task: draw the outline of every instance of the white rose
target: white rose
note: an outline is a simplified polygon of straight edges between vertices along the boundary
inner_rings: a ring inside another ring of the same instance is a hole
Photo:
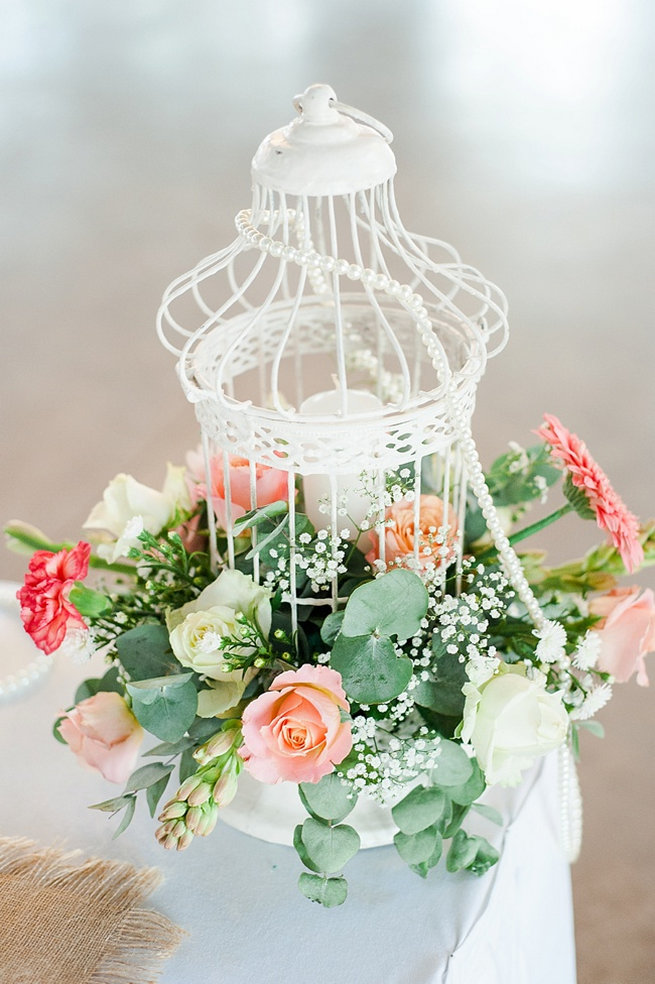
[[[223,669],[224,663],[222,640],[227,637],[239,638],[244,627],[237,621],[234,609],[223,606],[214,606],[209,609],[197,612],[190,612],[170,633],[170,641],[173,652],[182,665],[191,668],[197,672],[216,680],[229,679],[229,671]]]
[[[224,659],[220,640],[224,637],[242,638],[243,626],[237,619],[239,613],[245,614],[250,622],[256,622],[265,638],[270,632],[272,616],[269,590],[255,583],[252,577],[235,570],[224,570],[212,584],[208,585],[195,600],[178,609],[167,614],[167,623],[173,652],[181,663],[210,679],[209,688],[198,693],[198,714],[202,717],[223,716],[240,701],[247,685],[256,673],[256,669],[228,671],[223,669]],[[252,653],[252,647],[233,647],[232,652]]]
[[[566,739],[568,727],[568,715],[560,696],[545,691],[545,675],[537,673],[531,678],[527,676],[525,666],[502,664],[500,671],[478,689],[473,683],[464,684],[463,691],[466,697],[461,734],[462,741],[471,745],[489,784],[509,786],[520,783],[522,771],[530,767],[538,757],[560,746]]]
[[[232,609],[234,613],[244,613],[251,622],[256,622],[266,638],[271,628],[272,613],[270,601],[271,591],[263,586],[256,584],[252,577],[239,571],[226,569],[191,602],[167,615],[167,624],[170,631],[190,613],[204,611],[216,606],[223,606]]]
[[[129,475],[121,473],[112,480],[104,491],[102,500],[92,510],[84,525],[86,529],[98,530],[110,534],[108,542],[98,548],[98,554],[113,563],[120,557],[127,555],[130,547],[138,545],[138,534],[144,530],[154,535],[158,534],[175,516],[176,512],[190,510],[190,500],[185,480],[185,469],[168,464],[166,477],[162,492],[141,484]]]

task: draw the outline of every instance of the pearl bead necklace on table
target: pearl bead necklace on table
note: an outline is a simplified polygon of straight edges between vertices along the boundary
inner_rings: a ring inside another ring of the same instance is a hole
[[[38,651],[34,657],[18,669],[13,672],[0,676],[0,703],[20,697],[26,692],[39,680],[49,672],[53,664],[53,657],[42,652]],[[4,615],[8,616],[12,622],[19,619],[19,606],[16,595],[19,585],[13,582],[0,581],[0,608]],[[29,651],[31,643],[25,635],[25,650]],[[2,646],[11,645],[11,639],[7,642],[3,641]],[[0,666],[2,665],[0,651]]]

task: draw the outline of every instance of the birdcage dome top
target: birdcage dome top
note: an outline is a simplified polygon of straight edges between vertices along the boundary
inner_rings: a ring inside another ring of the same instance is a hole
[[[389,145],[391,135],[384,125],[338,101],[328,85],[310,87],[295,103],[302,115],[295,122],[265,138],[253,160],[253,204],[236,215],[237,238],[226,248],[208,257],[169,286],[158,314],[158,329],[163,343],[178,356],[178,372],[187,397],[194,404],[203,431],[224,451],[299,473],[390,467],[447,446],[453,439],[452,407],[470,419],[478,383],[489,356],[503,348],[507,334],[505,296],[444,241],[406,231],[397,209],[393,183],[396,166]]]
[[[328,85],[316,84],[307,88],[303,94],[295,98],[294,105],[300,115],[292,122],[268,135],[257,150],[252,163],[253,180],[264,186],[293,195],[340,195],[369,188],[391,178],[396,173],[396,162],[389,145],[392,139],[392,132],[371,117],[339,102],[333,89]]]

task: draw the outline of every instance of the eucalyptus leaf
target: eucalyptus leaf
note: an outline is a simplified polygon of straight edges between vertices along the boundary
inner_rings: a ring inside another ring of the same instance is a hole
[[[195,743],[191,736],[186,736],[175,742],[163,742],[142,753],[146,757],[150,757],[154,756],[159,757],[176,756],[187,749],[193,747]],[[211,721],[213,725],[212,734],[215,733],[216,726],[215,721]]]
[[[347,897],[347,881],[342,877],[332,877],[328,878],[306,872],[302,872],[299,878],[298,885],[303,895],[311,901],[318,903],[326,907],[333,907],[343,904]]]
[[[289,526],[289,515],[287,513],[282,521],[273,528],[269,533],[256,543],[246,555],[246,559],[250,559],[263,551],[267,548],[269,549],[282,539]]]
[[[437,848],[442,837],[434,825],[410,835],[399,831],[394,835],[394,843],[399,854],[403,861],[410,865],[417,865],[427,861]]]
[[[463,822],[470,810],[470,805],[462,805],[451,802],[451,812],[448,821],[443,827],[442,832],[444,839],[452,838],[460,828]]]
[[[503,823],[503,818],[499,811],[489,805],[480,803],[474,803],[471,808],[491,822],[502,827]]]
[[[135,812],[136,804],[136,796],[131,796],[119,825],[113,835],[112,839],[116,839],[118,837],[125,831],[132,821]]]
[[[392,808],[392,816],[394,821],[404,834],[412,835],[440,821],[447,807],[448,801],[444,791],[438,788],[418,786]]]
[[[182,738],[195,719],[197,708],[197,692],[190,674],[181,674],[174,677],[166,677],[127,684],[127,689],[132,699],[132,711],[142,726],[152,734],[164,741],[175,742]]]
[[[499,852],[485,838],[478,836],[470,836],[460,829],[454,837],[447,857],[446,864],[448,871],[454,872],[462,869],[466,869],[477,875],[483,875],[499,858]]]
[[[338,871],[356,854],[360,846],[360,838],[358,833],[351,827],[345,824],[331,825],[310,817],[302,825],[301,836],[302,842],[315,870],[330,873]]]
[[[193,748],[189,748],[182,753],[179,762],[179,770],[178,774],[179,778],[179,783],[182,784],[188,777],[196,772],[198,768],[198,763],[193,757]]]
[[[81,701],[89,698],[100,692],[115,692],[121,694],[123,693],[123,688],[119,682],[118,677],[119,671],[118,667],[113,666],[100,678],[90,678],[82,682],[77,689],[75,694],[74,701],[78,705]]]
[[[174,767],[172,764],[156,763],[152,763],[143,766],[133,772],[127,780],[124,792],[129,793],[144,789],[160,781],[162,777],[168,776]]]
[[[477,854],[477,845],[474,838],[469,837],[461,828],[453,837],[446,861],[447,870],[452,873],[464,868],[473,863]]]
[[[436,760],[436,765],[431,771],[432,782],[436,785],[448,787],[460,786],[467,782],[473,773],[473,764],[459,743],[444,739],[439,744],[440,753]]]
[[[298,787],[299,796],[304,806],[315,819],[328,820],[337,823],[345,818],[354,809],[358,796],[343,784],[336,773],[329,773],[323,777],[316,783],[301,783]]]
[[[266,521],[288,512],[288,502],[285,500],[276,500],[276,501],[255,509],[251,510],[234,521],[234,531],[237,535],[244,530],[257,526]]]
[[[298,824],[294,829],[293,840],[293,845],[300,859],[305,866],[315,872],[321,873],[322,869],[310,857],[302,839],[302,824]]]
[[[107,812],[114,813],[126,806],[134,797],[130,795],[120,795],[120,796],[92,805],[88,808]]]
[[[341,611],[329,613],[324,620],[320,629],[320,636],[323,642],[330,646],[333,644],[341,629],[345,613]]]
[[[443,851],[443,836],[438,836],[434,850],[428,859],[418,864],[410,864],[409,867],[423,878],[427,877],[429,870],[437,865],[441,858]]]
[[[471,773],[468,779],[464,783],[457,785],[448,787],[448,794],[451,800],[456,803],[463,806],[467,806],[475,802],[482,794],[486,788],[486,781],[483,773],[476,759],[469,759],[471,767]]]
[[[348,600],[341,632],[344,636],[359,637],[367,633],[383,636],[396,636],[401,642],[417,634],[428,607],[428,593],[420,577],[412,571],[399,568],[390,571],[356,588]]]
[[[151,818],[155,816],[158,804],[167,786],[170,779],[170,772],[161,777],[158,781],[147,787],[146,794],[146,798]]]
[[[171,650],[167,628],[159,623],[147,623],[128,630],[116,639],[116,647],[121,663],[133,682],[180,673],[183,668]]]
[[[341,674],[344,688],[348,696],[359,703],[372,704],[387,702],[404,691],[412,676],[413,670],[412,661],[406,656],[397,656],[393,643],[390,638],[371,635],[348,637],[340,634],[335,642],[330,659],[330,665]]]

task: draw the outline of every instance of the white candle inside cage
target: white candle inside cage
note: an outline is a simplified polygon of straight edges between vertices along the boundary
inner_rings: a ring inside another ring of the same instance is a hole
[[[332,488],[337,497],[337,521],[339,530],[348,529],[353,537],[357,536],[359,527],[371,509],[372,503],[370,496],[363,492],[361,472],[334,474],[334,486],[331,486],[330,474],[325,473],[304,475],[303,482],[305,513],[317,529],[330,527]],[[338,415],[345,411],[348,416],[375,412],[382,409],[383,404],[375,395],[367,391],[346,389],[344,393],[338,386],[333,390],[317,393],[309,397],[301,404],[300,413],[320,417]],[[357,426],[356,420],[352,420],[353,428]],[[319,508],[323,503],[324,511]]]

